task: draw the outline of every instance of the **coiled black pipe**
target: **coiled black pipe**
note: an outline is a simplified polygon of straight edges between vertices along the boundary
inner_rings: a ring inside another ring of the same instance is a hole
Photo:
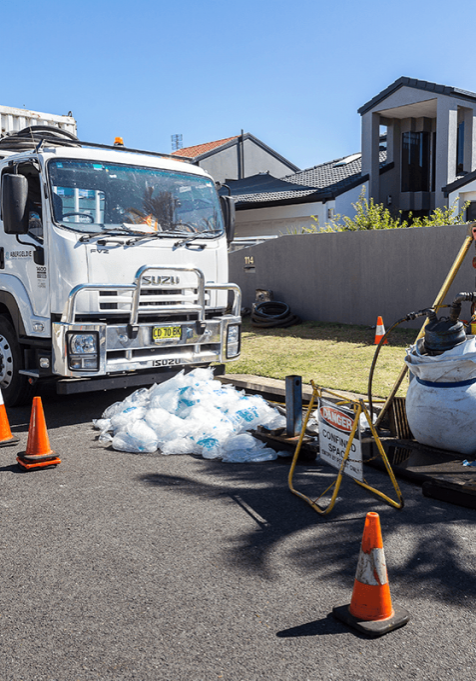
[[[288,305],[282,302],[276,301],[264,301],[257,304],[251,314],[251,323],[254,328],[284,328],[301,323],[301,319],[297,315],[293,315]]]
[[[368,401],[370,414],[373,409],[372,391],[373,377],[378,357],[381,349],[387,338],[394,329],[403,322],[411,321],[419,317],[427,315],[434,310],[431,308],[426,308],[417,312],[412,312],[395,322],[385,333],[380,340],[376,348],[369,373],[368,384]]]
[[[47,143],[65,146],[78,146],[78,138],[73,133],[53,126],[43,125],[37,125],[28,127],[16,132],[8,133],[4,136],[0,138],[0,148],[3,149],[18,151],[27,150],[43,141]]]

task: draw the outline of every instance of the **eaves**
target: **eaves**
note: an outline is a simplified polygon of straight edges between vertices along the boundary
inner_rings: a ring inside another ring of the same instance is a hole
[[[476,170],[475,170],[454,181],[443,187],[441,191],[444,193],[446,199],[450,193],[464,186],[472,181],[476,179]]]
[[[476,93],[474,93],[457,88],[411,78],[407,77],[401,77],[386,88],[358,109],[358,113],[362,115],[374,108],[378,104],[383,101],[399,89],[406,86],[407,87],[414,88],[419,90],[452,97],[476,103]]]

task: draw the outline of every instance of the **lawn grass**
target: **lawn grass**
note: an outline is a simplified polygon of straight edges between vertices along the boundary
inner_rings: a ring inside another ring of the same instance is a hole
[[[250,374],[283,380],[288,375],[301,375],[304,383],[309,383],[311,379],[318,385],[329,388],[367,394],[369,372],[376,347],[374,343],[375,329],[363,326],[307,321],[287,329],[254,329],[248,317],[243,320],[242,351],[240,360],[226,364],[226,373],[231,374]],[[397,329],[389,336],[389,343],[381,348],[373,380],[373,396],[384,397],[388,395],[404,363],[405,349],[416,340],[417,330]],[[398,394],[402,395],[406,393],[407,384],[405,380]]]

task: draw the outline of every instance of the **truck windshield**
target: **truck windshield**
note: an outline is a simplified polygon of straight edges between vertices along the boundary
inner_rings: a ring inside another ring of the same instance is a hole
[[[94,233],[114,230],[132,232],[137,234],[170,233],[174,235],[211,232],[219,234],[223,231],[223,219],[214,184],[209,178],[173,171],[100,162],[62,159],[50,161],[48,165],[54,216],[56,222],[67,228],[84,233]]]

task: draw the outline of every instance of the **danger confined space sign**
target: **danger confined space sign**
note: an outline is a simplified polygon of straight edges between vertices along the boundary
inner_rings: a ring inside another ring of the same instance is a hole
[[[338,406],[320,397],[318,411],[319,437],[320,458],[335,468],[340,469],[350,436],[354,421],[354,412],[341,406]],[[345,465],[343,473],[363,482],[362,452],[360,438],[360,426],[358,426],[352,443],[350,453]]]

